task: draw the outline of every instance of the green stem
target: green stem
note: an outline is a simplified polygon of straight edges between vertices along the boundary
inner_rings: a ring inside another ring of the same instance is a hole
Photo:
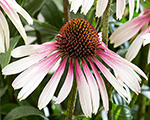
[[[75,103],[76,99],[77,89],[77,83],[75,79],[73,82],[73,86],[71,91],[69,95],[67,107],[67,112],[66,119],[64,120],[72,120],[72,117],[74,110]]]
[[[64,22],[67,23],[65,22],[69,21],[70,17],[69,5],[68,0],[63,0],[64,13]]]
[[[109,0],[107,7],[104,12],[103,17],[103,25],[102,38],[103,42],[108,46],[108,32],[109,24],[108,19],[109,21],[109,16],[110,8],[111,0]],[[106,80],[106,86],[108,91],[109,103],[109,107],[110,105],[108,113],[108,118],[109,120],[113,120],[113,116],[112,103],[112,87]]]
[[[108,46],[108,32],[109,24],[108,19],[109,21],[109,16],[110,8],[111,0],[109,0],[108,3],[107,7],[104,12],[103,17],[103,25],[102,38],[103,42]]]

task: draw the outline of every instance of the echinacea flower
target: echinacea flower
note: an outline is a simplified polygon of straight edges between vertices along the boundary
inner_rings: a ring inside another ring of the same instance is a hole
[[[54,94],[66,67],[68,67],[68,72],[66,76],[65,81],[56,99],[56,103],[61,103],[68,95],[72,87],[73,80],[77,80],[77,83],[81,107],[85,116],[91,116],[92,113],[97,113],[99,106],[100,92],[106,114],[109,109],[109,105],[107,91],[103,79],[101,75],[102,74],[123,98],[128,102],[130,101],[130,96],[120,83],[108,69],[103,65],[101,61],[103,61],[111,67],[120,78],[122,82],[129,86],[129,88],[138,94],[140,91],[139,81],[141,81],[140,77],[135,73],[137,72],[141,75],[146,79],[147,79],[146,75],[136,66],[128,61],[122,58],[118,55],[112,51],[108,49],[106,45],[102,42],[100,37],[94,27],[90,23],[83,19],[79,18],[72,19],[63,26],[58,33],[56,41],[49,42],[45,44],[39,45],[31,45],[21,46],[17,48],[12,51],[12,56],[16,58],[23,57],[23,58],[8,65],[2,70],[3,74],[6,75],[17,74],[15,73],[23,72],[13,81],[12,85],[14,89],[18,89],[22,88],[18,95],[18,99],[22,100],[27,98],[36,88],[60,58],[62,61],[57,69],[43,90],[39,98],[38,105],[39,109],[44,108],[49,102],[52,98]],[[66,65],[68,60],[69,66]],[[93,75],[91,72],[92,69]],[[101,73],[100,75],[99,70]]]
[[[138,17],[135,18],[130,21],[127,22],[119,27],[114,31],[110,37],[110,43],[114,43],[114,47],[117,47],[130,39],[139,32],[140,29],[146,24],[150,21],[150,7],[149,7],[144,10],[144,11],[140,13]],[[141,47],[144,40],[145,39],[140,36],[144,36],[143,35],[150,32],[150,26],[149,26],[143,30],[135,39],[130,46],[126,54],[126,60],[127,58],[130,62],[131,61],[135,58],[139,51]]]
[[[81,13],[87,14],[87,13],[90,9],[92,6],[94,2],[94,0],[69,0],[71,3],[71,10],[69,11],[73,11],[75,13],[77,12],[80,6],[82,6]],[[97,0],[96,9],[96,17],[98,17],[102,16],[102,15],[104,12],[106,8],[109,1],[110,0]],[[117,19],[121,19],[124,13],[124,11],[126,4],[126,0],[116,0],[116,15]],[[134,10],[134,6],[135,0],[128,0],[129,2],[129,12],[130,10],[129,20],[131,20],[133,16]],[[136,11],[138,11],[139,7],[139,0],[137,0],[137,6]]]
[[[20,33],[26,43],[27,37],[27,36],[24,29],[20,19],[17,13],[17,12],[23,16],[27,21],[29,24],[33,24],[33,21],[29,14],[14,0],[0,0],[0,5],[1,7],[5,12],[9,18],[15,26],[17,29],[19,33]],[[5,52],[5,45],[6,43],[6,48],[8,51],[9,47],[9,38],[10,36],[8,24],[5,18],[5,17],[1,11],[0,12],[0,52]]]

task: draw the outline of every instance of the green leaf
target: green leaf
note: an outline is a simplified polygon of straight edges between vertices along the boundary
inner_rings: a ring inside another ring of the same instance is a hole
[[[28,0],[30,1],[26,2],[25,7],[25,9],[32,15],[36,14],[34,13],[41,9],[44,4],[46,0]]]
[[[114,118],[116,120],[131,120],[132,117],[131,112],[129,107],[125,105],[119,105],[113,104]]]
[[[13,38],[10,40],[10,46],[9,50],[5,53],[1,53],[0,56],[0,62],[1,68],[3,68],[9,63],[11,56],[11,52],[14,48],[18,42],[18,41],[20,38],[20,36],[17,36]]]
[[[19,106],[21,107],[17,107],[8,113],[3,120],[13,120],[23,117],[33,115],[39,116],[45,119],[46,120],[47,120],[49,119],[45,117],[42,112],[35,108],[30,106]]]
[[[63,20],[62,17],[63,19],[63,14],[58,8],[56,4],[56,2],[54,2],[51,0],[47,0],[42,9],[41,8],[41,12],[45,19],[45,21],[59,29],[63,26],[64,22],[63,24]]]
[[[54,37],[57,35],[59,30],[54,26],[45,22],[41,22],[37,20],[34,19],[34,21],[33,25],[31,25],[33,28],[41,32],[46,33],[53,36]]]
[[[8,88],[7,84],[4,88],[0,88],[0,99],[2,97]]]

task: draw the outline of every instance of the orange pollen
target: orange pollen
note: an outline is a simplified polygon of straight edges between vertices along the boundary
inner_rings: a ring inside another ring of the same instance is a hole
[[[76,18],[72,19],[63,26],[60,30],[57,36],[57,41],[58,49],[63,55],[64,56],[68,56],[74,58],[80,58],[84,57],[84,58],[91,55],[95,53],[98,45],[99,45],[99,37],[97,32],[93,26],[87,21],[83,19],[79,18]]]

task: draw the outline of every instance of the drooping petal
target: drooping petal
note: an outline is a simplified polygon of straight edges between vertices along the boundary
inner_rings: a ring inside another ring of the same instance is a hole
[[[132,37],[150,20],[150,15],[148,14],[147,14],[139,17],[137,17],[135,18],[130,21],[127,22],[121,26],[116,29],[110,37],[110,42],[113,43],[114,43],[114,47],[116,47],[122,44],[128,40]]]
[[[106,8],[108,3],[108,0],[97,0],[96,11],[96,17],[98,17],[102,16],[102,15]]]
[[[33,24],[33,20],[29,14],[14,0],[7,0],[8,3],[12,6],[13,6],[14,9],[19,13],[27,20],[28,24],[31,24],[29,25]]]
[[[112,58],[114,59],[114,58],[118,61],[130,67],[136,71],[147,80],[148,79],[144,72],[138,67],[125,59],[121,57],[117,54],[110,50],[106,47],[103,47],[104,51],[105,50],[107,51],[103,53],[106,54]]]
[[[147,34],[140,36],[144,39],[145,39],[143,42],[143,46],[144,46],[150,43],[150,33],[147,33]],[[150,26],[148,27],[149,29],[150,30]],[[149,32],[150,32],[150,31],[149,31]]]
[[[10,75],[15,74],[21,72],[26,69],[32,65],[36,63],[49,54],[47,53],[44,53],[40,54],[34,55],[27,57],[23,58],[19,60],[9,64],[9,65],[6,66],[2,69],[2,73],[5,75]]]
[[[142,45],[144,39],[142,37],[143,35],[149,32],[150,27],[147,28],[140,33],[132,43],[129,48],[126,54],[125,58],[130,61],[131,61],[135,58],[139,51]]]
[[[93,56],[94,57],[92,57],[94,61],[101,71],[106,78],[110,83],[122,97],[128,102],[131,102],[127,100],[131,100],[129,99],[130,97],[127,92],[127,90],[126,92],[124,88],[123,90],[123,87],[121,85],[116,79],[105,66],[101,63]],[[126,99],[127,97],[128,99]]]
[[[72,0],[71,3],[71,7],[70,11],[72,11],[76,14],[79,8],[82,4],[82,0]]]
[[[100,100],[98,88],[96,81],[89,69],[84,59],[82,59],[83,68],[86,76],[87,80],[90,90],[92,99],[93,109],[93,113],[95,113],[96,114],[99,107],[99,100]]]
[[[44,59],[38,63],[33,66],[29,68],[25,71],[23,72],[18,76],[16,78],[13,82],[12,85],[14,88],[14,89],[18,89],[24,86],[28,83],[28,81],[32,80],[36,75],[37,73],[39,76],[40,71],[41,73],[41,68],[46,70],[46,68],[48,73],[49,71],[60,58],[60,56],[57,57],[58,53],[56,53]]]
[[[9,31],[9,27],[4,15],[3,14],[0,10],[0,23],[1,29],[3,32],[4,36],[4,40],[2,41],[6,40],[5,41],[4,43],[6,43],[6,48],[8,51],[9,47],[9,39],[10,35]],[[1,45],[2,45],[2,44],[1,43]],[[1,52],[1,51],[0,50],[0,52]],[[3,50],[3,52],[4,52],[4,51]],[[4,45],[4,44],[3,44],[3,45]]]
[[[83,12],[86,16],[87,13],[90,9],[93,4],[94,0],[82,0],[82,5],[81,14]]]
[[[56,44],[55,46],[56,41],[52,41],[54,42],[49,42],[48,44],[38,45],[27,45],[18,47],[14,49],[11,53],[12,56],[16,58],[23,57],[29,55],[36,54],[37,53],[41,53],[46,51],[50,53],[49,54],[56,49]]]
[[[67,76],[63,85],[59,93],[57,98],[56,99],[56,104],[58,104],[62,102],[69,94],[71,90],[73,81],[73,60],[72,58],[69,64],[69,69],[67,75]]]
[[[23,85],[21,82],[22,87],[23,87],[19,93],[17,98],[20,100],[26,99],[37,87],[49,71],[52,67],[57,61],[60,57],[58,57],[56,58],[51,61],[49,58],[44,60],[41,62],[40,62],[36,65],[30,68],[28,69],[30,70],[25,71],[23,75],[22,73],[22,77],[23,77],[25,78],[21,78],[24,79],[26,80],[26,84]],[[13,85],[16,83],[11,84]],[[18,85],[17,87],[19,87]],[[29,73],[30,72],[32,73]]]
[[[120,19],[118,20],[122,19],[122,15],[123,16],[126,3],[126,1],[124,0],[117,0],[116,3],[117,4],[116,7],[116,15],[117,19]]]
[[[123,65],[119,62],[114,59],[113,59],[108,56],[104,54],[103,55],[104,51],[102,51],[102,52],[98,54],[103,60],[104,61],[114,70],[121,79],[122,80],[129,86],[131,90],[132,90],[136,93],[138,94],[140,91],[140,86],[138,82],[138,75],[137,75],[133,73],[134,71],[125,65]]]
[[[1,6],[6,13],[9,18],[15,26],[16,27],[18,31],[21,35],[23,38],[26,44],[27,36],[24,29],[20,19],[18,15],[14,9],[10,6],[6,0],[1,0],[0,3]]]
[[[109,109],[109,105],[107,91],[105,85],[105,84],[97,69],[91,59],[92,58],[88,58],[88,60],[93,71],[97,81],[99,88],[102,98],[103,105],[106,113],[107,113]]]
[[[137,1],[136,13],[137,11],[138,13],[140,1],[138,0]]]
[[[64,59],[56,71],[53,75],[52,77],[43,90],[39,98],[38,104],[38,108],[41,109],[45,107],[49,102],[52,98],[57,87],[61,77],[64,71],[67,59],[68,58],[64,58]]]
[[[3,29],[1,23],[0,26],[0,54],[1,52],[4,53],[5,51],[4,38],[4,34]]]
[[[129,20],[131,20],[133,16],[134,10],[134,0],[128,0],[129,2],[129,12],[130,10],[129,15]]]
[[[91,117],[92,111],[92,107],[91,100],[90,91],[87,83],[84,76],[82,71],[78,63],[77,58],[75,61],[75,70],[77,82],[79,94],[79,96],[81,107],[83,111],[83,113],[84,113],[87,118],[88,116]]]

